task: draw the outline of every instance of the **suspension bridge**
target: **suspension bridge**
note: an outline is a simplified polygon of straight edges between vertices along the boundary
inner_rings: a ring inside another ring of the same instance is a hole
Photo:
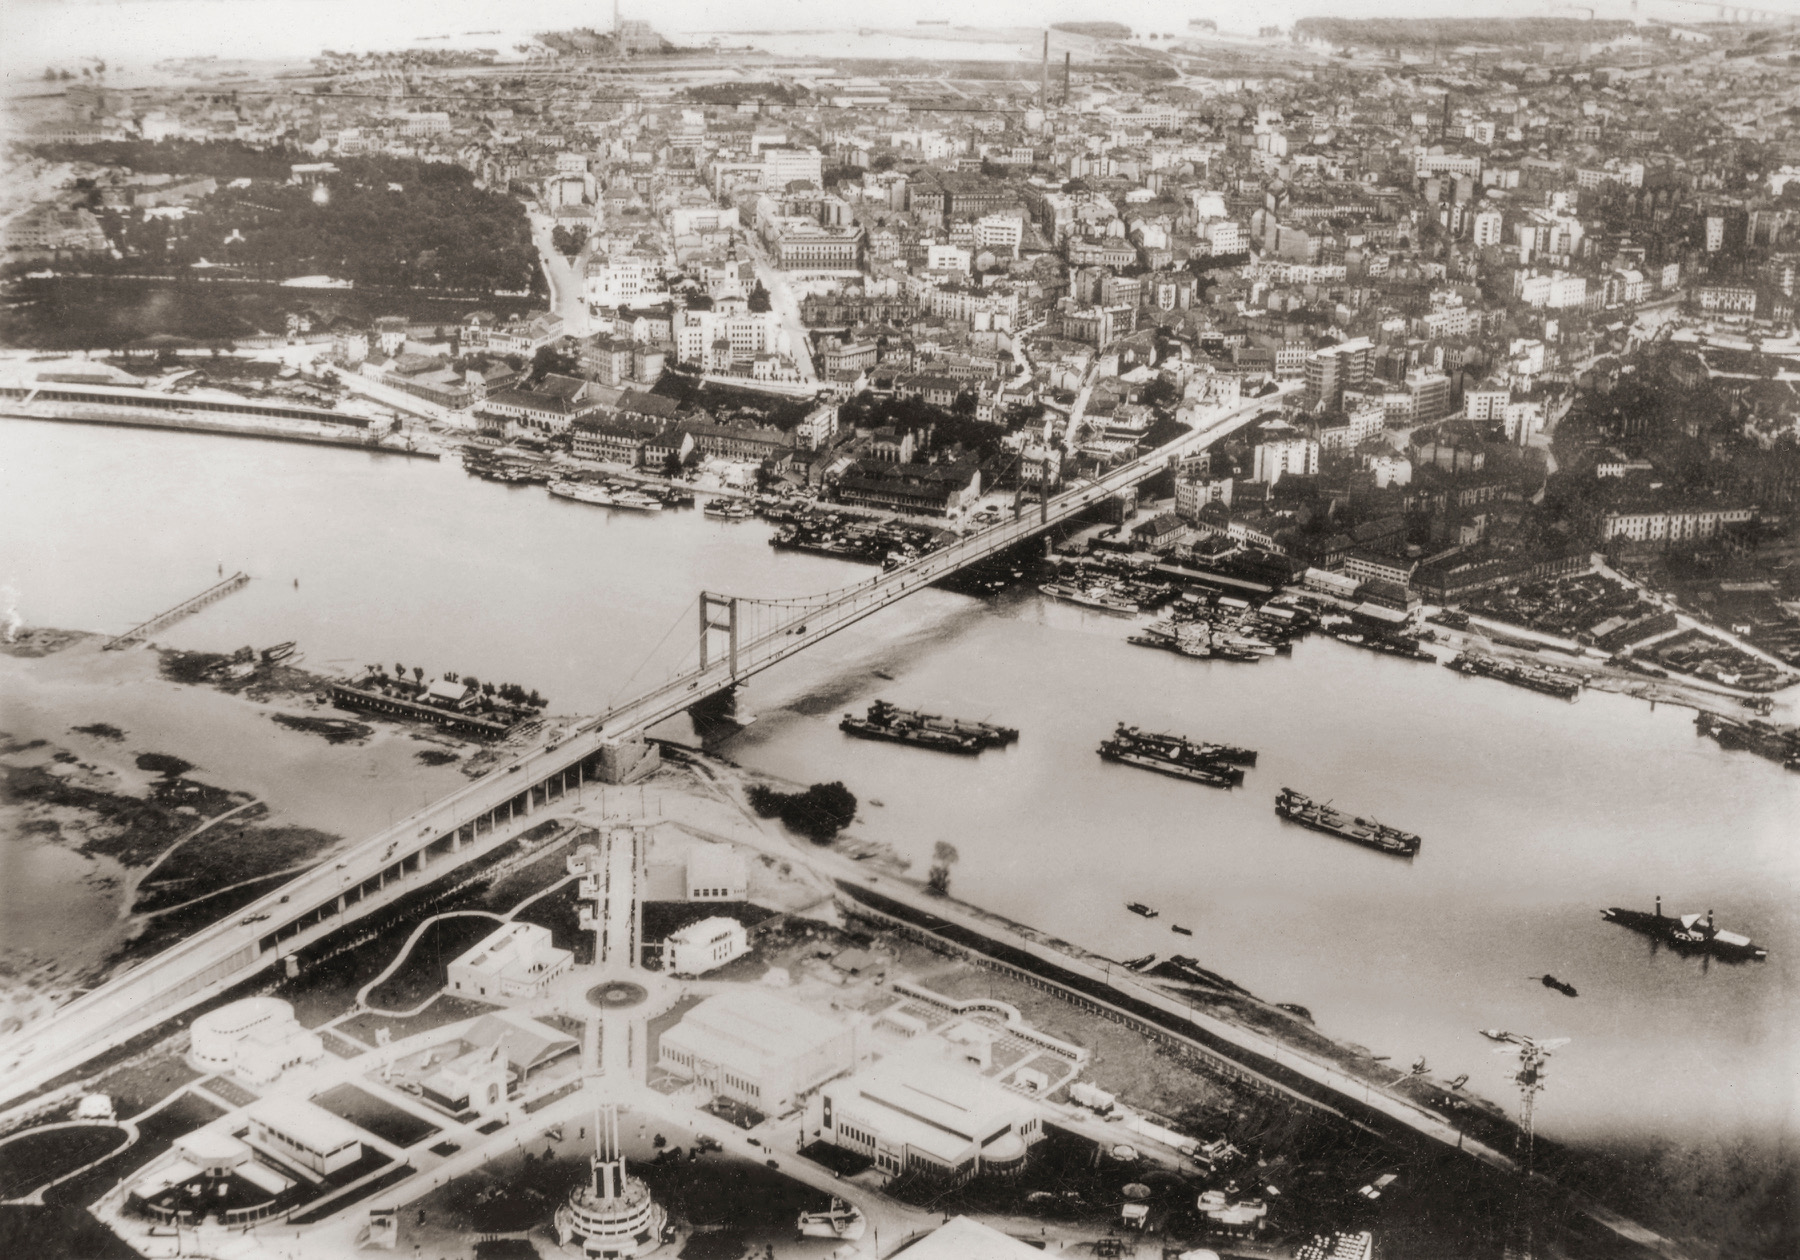
[[[693,645],[659,683],[543,742],[255,902],[65,1005],[51,1016],[0,1044],[0,1103],[52,1080],[71,1066],[124,1042],[282,961],[357,919],[375,912],[512,840],[538,820],[535,816],[588,784],[630,783],[656,767],[657,753],[644,734],[655,725],[745,683],[748,679],[942,578],[1017,546],[1276,410],[1300,384],[1292,381],[1275,392],[1215,414],[1173,441],[931,553],[879,576],[805,598],[764,599],[704,593],[698,598]]]

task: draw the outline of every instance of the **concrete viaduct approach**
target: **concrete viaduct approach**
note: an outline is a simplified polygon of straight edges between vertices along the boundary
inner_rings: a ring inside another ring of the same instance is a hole
[[[231,987],[499,847],[541,819],[533,817],[586,785],[628,783],[657,764],[644,732],[948,575],[1007,550],[1269,414],[1298,383],[1209,417],[1185,436],[893,571],[846,588],[803,599],[761,600],[704,594],[699,599],[699,664],[553,740],[540,744],[216,923],[61,1007],[51,1016],[0,1043],[0,1106]]]

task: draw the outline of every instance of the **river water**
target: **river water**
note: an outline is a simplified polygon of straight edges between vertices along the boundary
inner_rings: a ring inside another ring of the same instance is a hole
[[[1795,959],[1800,957],[1800,775],[1696,737],[1688,711],[1598,693],[1574,704],[1317,639],[1255,666],[1206,663],[1126,645],[1127,622],[1014,592],[991,604],[929,589],[758,678],[738,702],[755,720],[723,750],[745,764],[805,781],[842,778],[864,802],[862,830],[925,866],[938,839],[958,847],[957,894],[1110,955],[1187,952],[1266,998],[1309,1007],[1324,1030],[1445,1076],[1469,1072],[1473,1090],[1510,1104],[1507,1064],[1475,1030],[1494,1027],[1573,1040],[1555,1055],[1538,1111],[1541,1130],[1567,1139],[1795,1132],[1793,1046],[1800,1043]],[[160,636],[175,646],[221,650],[298,639],[313,669],[394,661],[538,687],[561,713],[592,711],[665,674],[692,645],[696,591],[799,596],[868,576],[863,567],[771,550],[766,525],[711,522],[696,512],[619,515],[469,478],[452,464],[253,441],[0,419],[0,584],[28,623],[118,631],[241,567],[257,578],[249,587]],[[1094,746],[1120,719],[1260,749],[1243,789],[1226,793],[1100,762]],[[875,696],[1020,727],[1018,745],[970,760],[844,738],[834,722]],[[1649,908],[1659,892],[1670,910],[1708,910],[1771,949],[1768,962],[1733,967],[1677,958],[1598,918],[1605,905]],[[1408,864],[1278,822],[1270,801],[1285,784],[1423,834],[1423,852]],[[1573,1001],[1536,983],[1548,971],[1580,988]],[[1153,923],[1123,909],[1136,898],[1162,909]]]

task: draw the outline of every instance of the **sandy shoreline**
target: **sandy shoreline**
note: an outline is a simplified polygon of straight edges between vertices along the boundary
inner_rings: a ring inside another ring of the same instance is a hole
[[[163,668],[182,654],[143,649],[102,653],[102,637],[64,631],[28,631],[0,651],[0,766],[15,789],[0,806],[0,1027],[37,1016],[73,988],[92,983],[130,940],[150,927],[152,939],[196,926],[195,917],[229,908],[230,898],[167,918],[173,907],[213,891],[200,867],[218,866],[217,882],[260,875],[320,860],[338,847],[383,826],[417,800],[429,800],[464,782],[460,765],[473,747],[431,732],[380,723],[359,725],[361,737],[335,743],[309,726],[333,720],[312,694],[311,676],[289,669],[240,694],[171,680]],[[162,849],[215,814],[254,802],[257,806],[194,844],[188,868],[175,861],[161,869],[151,906],[164,912],[154,924],[130,913],[139,877]],[[155,799],[170,776],[139,765],[145,754],[190,764],[176,776],[197,803]]]

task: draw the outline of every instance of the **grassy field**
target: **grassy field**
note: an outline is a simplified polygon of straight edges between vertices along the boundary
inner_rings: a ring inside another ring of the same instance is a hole
[[[487,917],[459,917],[432,922],[413,944],[403,964],[368,995],[368,1004],[373,1008],[396,1011],[410,1010],[443,988],[447,981],[447,965],[503,925]]]
[[[124,1129],[108,1126],[81,1126],[38,1133],[26,1133],[0,1146],[0,1198],[22,1197],[43,1184],[98,1159],[123,1144],[128,1136]]]

